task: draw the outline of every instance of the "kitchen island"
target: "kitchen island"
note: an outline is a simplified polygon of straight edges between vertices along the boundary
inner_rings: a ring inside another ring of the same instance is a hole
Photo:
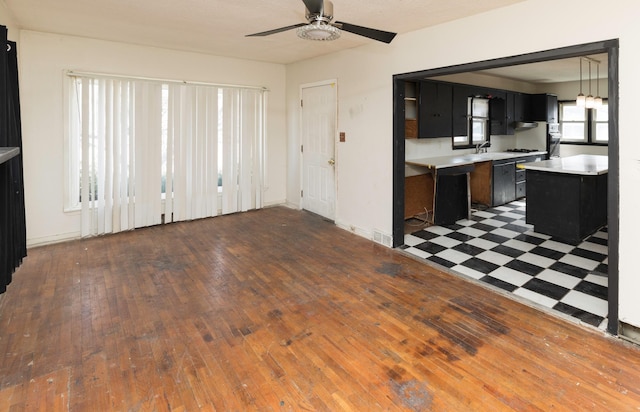
[[[523,164],[527,176],[526,183],[527,200],[526,215],[526,222],[533,225],[536,232],[546,234],[566,242],[577,244],[607,224],[607,193],[608,157],[595,155],[579,155],[563,158],[556,158],[539,162]]]

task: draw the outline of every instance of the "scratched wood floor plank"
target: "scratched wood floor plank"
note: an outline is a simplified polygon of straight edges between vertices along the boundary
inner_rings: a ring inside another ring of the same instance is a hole
[[[640,351],[638,347],[523,304],[483,286],[425,265],[416,259],[351,234],[312,214],[278,206],[258,211],[155,227],[31,249],[0,303],[0,410],[245,411],[335,410],[460,411],[635,410],[640,404]]]

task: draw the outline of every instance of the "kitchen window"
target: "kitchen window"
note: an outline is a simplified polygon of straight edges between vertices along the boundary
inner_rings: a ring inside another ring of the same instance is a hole
[[[605,100],[600,108],[590,108],[578,107],[575,101],[565,101],[559,103],[561,140],[561,143],[577,144],[608,145],[608,102]]]
[[[486,144],[489,140],[489,100],[485,98],[473,97],[469,97],[467,104],[467,112],[468,132],[466,136],[453,136],[453,148],[459,148],[479,147]]]

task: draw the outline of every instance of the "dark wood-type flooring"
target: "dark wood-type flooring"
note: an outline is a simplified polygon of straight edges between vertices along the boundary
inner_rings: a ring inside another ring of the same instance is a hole
[[[125,233],[31,249],[5,295],[0,298],[0,411],[41,410],[104,411],[243,411],[336,410],[493,411],[509,410],[532,411],[566,410],[626,411],[640,408],[640,350],[632,345],[528,307],[467,280],[435,270],[418,261],[343,230],[310,213],[276,207],[253,212],[143,229]]]

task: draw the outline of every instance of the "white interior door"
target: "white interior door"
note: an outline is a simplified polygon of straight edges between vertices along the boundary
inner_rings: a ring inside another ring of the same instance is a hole
[[[337,103],[336,82],[315,85],[303,86],[301,90],[301,103],[302,181],[302,208],[332,220],[335,218],[335,142],[337,131]]]

